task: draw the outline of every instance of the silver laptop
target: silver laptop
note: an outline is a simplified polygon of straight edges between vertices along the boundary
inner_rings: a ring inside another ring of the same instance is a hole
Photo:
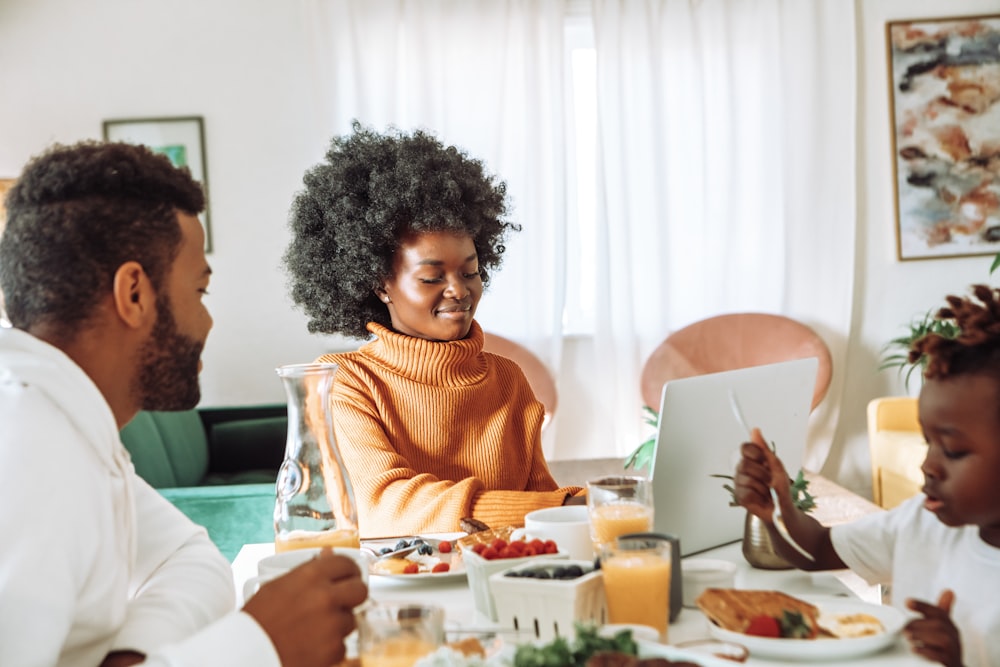
[[[729,396],[730,389],[736,394],[749,425],[760,428],[766,440],[772,442],[791,476],[801,467],[806,441],[809,414],[818,365],[817,358],[802,359],[669,381],[663,387],[652,473],[655,530],[680,537],[682,555],[688,555],[741,540],[746,512],[742,508],[729,506],[730,495],[723,487],[727,480],[712,478],[711,474],[733,474],[738,458],[739,445],[750,438],[733,414]]]

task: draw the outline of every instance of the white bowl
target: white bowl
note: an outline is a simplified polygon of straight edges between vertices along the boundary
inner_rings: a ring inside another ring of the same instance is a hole
[[[706,588],[734,588],[737,566],[729,561],[714,559],[691,558],[681,560],[683,606],[693,608],[697,606],[695,601]]]
[[[560,551],[556,554],[542,554],[517,558],[487,560],[469,549],[463,549],[461,555],[466,567],[467,577],[477,611],[492,621],[496,622],[498,618],[495,602],[489,584],[489,579],[492,574],[533,562],[548,559],[568,559],[568,553]]]

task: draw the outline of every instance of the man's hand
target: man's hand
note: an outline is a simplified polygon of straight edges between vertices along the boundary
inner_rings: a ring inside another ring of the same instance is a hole
[[[915,653],[929,660],[950,667],[962,667],[960,633],[949,616],[955,597],[953,591],[945,589],[941,595],[936,605],[921,600],[909,599],[906,604],[908,608],[922,615],[922,618],[911,620],[904,628],[904,632]]]
[[[345,657],[344,639],[356,628],[353,609],[367,598],[367,588],[354,561],[347,557],[334,554],[325,548],[319,556],[286,574],[263,585],[242,609],[254,618],[268,635],[275,647],[283,667],[326,667],[340,663]]]

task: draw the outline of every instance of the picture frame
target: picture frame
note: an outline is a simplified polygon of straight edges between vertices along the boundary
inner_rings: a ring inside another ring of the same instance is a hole
[[[193,179],[200,183],[204,192],[206,203],[202,218],[205,234],[205,252],[210,253],[212,249],[207,162],[204,133],[204,122],[201,116],[113,119],[103,121],[103,135],[105,140],[145,145],[155,152],[166,155],[175,166],[188,168]]]
[[[1000,250],[1000,48],[1000,14],[959,17],[889,21],[886,25],[897,257],[901,261],[997,254]]]

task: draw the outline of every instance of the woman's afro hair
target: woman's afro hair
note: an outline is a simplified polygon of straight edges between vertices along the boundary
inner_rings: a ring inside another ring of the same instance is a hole
[[[500,267],[506,234],[521,227],[507,221],[506,185],[486,173],[481,162],[419,130],[407,135],[393,128],[381,135],[355,121],[352,134],[335,137],[323,162],[304,173],[304,189],[295,196],[290,215],[292,239],[284,255],[293,300],[309,316],[308,330],[313,333],[337,333],[360,339],[368,338],[367,324],[373,321],[390,328],[389,312],[374,292],[392,275],[393,257],[403,237],[412,233],[444,231],[470,235],[475,246],[483,281],[488,282],[488,271]]]
[[[926,354],[927,360],[924,376],[929,379],[944,378],[967,373],[986,373],[1000,378],[1000,291],[985,285],[974,285],[972,289],[975,299],[969,297],[947,296],[948,306],[940,309],[936,314],[936,319],[953,319],[960,332],[954,339],[934,333],[927,334],[913,343],[908,358],[911,363],[918,363]]]

